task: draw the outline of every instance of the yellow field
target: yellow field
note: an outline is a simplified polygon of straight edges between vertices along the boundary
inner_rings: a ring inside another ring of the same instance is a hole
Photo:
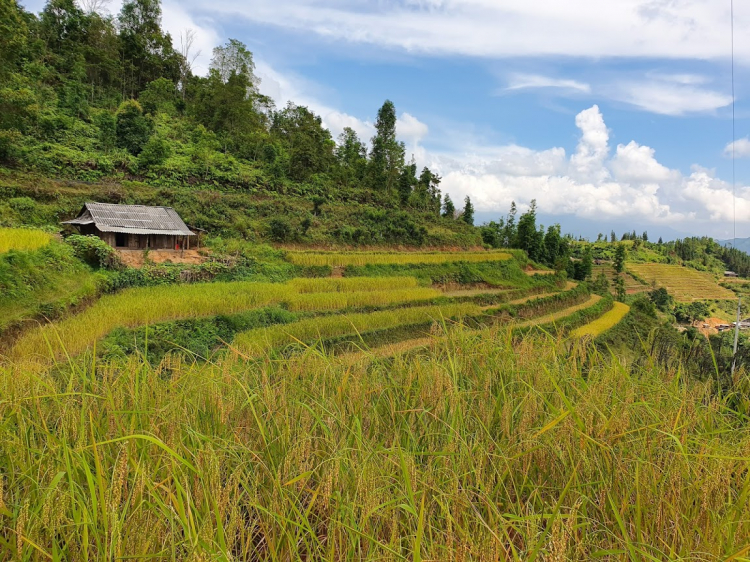
[[[650,283],[655,282],[657,286],[666,288],[677,302],[691,302],[697,300],[732,300],[736,298],[733,292],[720,286],[712,276],[706,273],[702,273],[692,269],[676,265],[662,264],[634,264],[628,263],[627,268]]]
[[[297,311],[330,310],[341,310],[352,307],[379,306],[432,299],[442,295],[438,290],[416,287],[416,280],[401,277],[392,279],[400,285],[413,287],[386,291],[381,290],[365,291],[368,282],[358,278],[330,280],[321,279],[319,285],[323,289],[337,287],[341,292],[309,293],[299,294],[299,290],[310,289],[315,283],[311,280],[297,281],[284,284],[244,282],[210,283],[190,285],[153,287],[129,289],[115,295],[107,295],[81,313],[57,323],[45,325],[30,331],[19,340],[11,351],[11,357],[15,359],[38,357],[47,359],[78,354],[117,327],[134,327],[175,320],[237,313],[273,304],[286,304],[289,309]],[[371,288],[380,288],[382,279],[369,281]],[[348,293],[348,288],[359,289]]]
[[[615,302],[612,309],[594,321],[579,328],[573,331],[571,335],[578,338],[586,336],[596,337],[610,329],[619,323],[630,310],[629,306],[620,302]]]
[[[304,320],[295,323],[261,328],[238,334],[232,346],[242,354],[254,356],[261,354],[271,349],[298,342],[307,342],[352,334],[357,334],[437,320],[481,314],[481,307],[468,303],[451,305],[418,307],[369,313],[329,316]]]
[[[32,251],[47,245],[51,241],[52,237],[50,234],[39,230],[7,228],[0,228],[0,254],[11,250]]]
[[[413,277],[347,277],[345,278],[296,278],[287,283],[299,293],[350,292],[355,291],[375,291],[390,290],[394,288],[402,289],[418,287],[418,280]]]
[[[289,251],[286,256],[293,264],[307,266],[325,266],[340,267],[352,265],[357,266],[387,264],[432,264],[458,262],[477,262],[500,261],[511,259],[511,255],[505,252],[492,251],[482,252],[436,252],[432,253],[386,252],[349,252],[345,253],[331,252],[309,252]]]

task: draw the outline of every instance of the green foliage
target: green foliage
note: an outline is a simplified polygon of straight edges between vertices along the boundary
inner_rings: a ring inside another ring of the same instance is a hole
[[[696,301],[688,304],[682,303],[676,305],[674,309],[675,318],[680,322],[686,322],[691,323],[697,320],[702,320],[710,315],[710,307],[705,301]]]
[[[152,122],[144,116],[143,111],[139,103],[134,100],[129,100],[122,103],[118,109],[116,116],[117,145],[127,150],[132,154],[137,156],[141,152],[148,141],[152,133]]]
[[[674,304],[674,300],[664,287],[652,290],[648,295],[651,303],[662,312],[670,312]]]
[[[396,125],[397,119],[395,105],[390,100],[386,100],[383,105],[378,111],[375,125],[376,133],[372,140],[371,156],[369,166],[369,181],[372,188],[378,190],[382,190],[389,193],[395,189],[399,174],[404,162],[405,146],[396,139]]]
[[[464,202],[464,208],[461,214],[461,220],[470,226],[474,226],[474,208],[472,204],[469,196],[467,195]]]
[[[277,306],[230,315],[220,315],[212,318],[194,319],[163,323],[134,329],[120,328],[113,330],[101,343],[98,352],[103,358],[109,359],[139,353],[147,357],[150,362],[157,364],[168,354],[180,354],[201,359],[209,359],[215,350],[232,341],[237,333],[253,329],[294,322],[299,316]]]
[[[447,193],[444,197],[442,209],[442,215],[444,218],[453,219],[456,213],[456,208],[448,194]]]
[[[138,166],[144,168],[149,168],[163,164],[172,154],[171,147],[168,141],[159,135],[153,135],[148,140],[138,156]]]
[[[122,263],[116,251],[109,245],[98,237],[92,235],[86,236],[76,235],[72,235],[66,238],[66,243],[72,247],[77,257],[95,267],[99,267],[104,269],[117,270],[122,269]]]
[[[622,273],[624,270],[624,266],[626,258],[626,251],[625,247],[622,243],[617,245],[614,258],[613,266],[616,273]]]

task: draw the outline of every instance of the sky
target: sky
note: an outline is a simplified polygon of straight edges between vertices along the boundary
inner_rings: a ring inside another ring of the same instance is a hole
[[[235,37],[253,51],[261,90],[281,107],[291,100],[318,113],[336,138],[346,125],[355,129],[365,141],[371,139],[376,112],[387,98],[396,103],[399,135],[420,168],[425,165],[442,176],[441,189],[459,204],[470,195],[480,222],[505,216],[512,200],[523,212],[535,198],[543,224],[561,223],[564,231],[595,238],[598,232],[648,231],[650,238],[702,235],[725,239],[750,235],[750,2],[737,0],[734,6],[734,97],[732,87],[730,0],[533,0],[225,0],[163,0],[163,24],[179,47],[180,34],[190,28],[197,33],[195,72],[206,73],[213,47]],[[43,8],[43,0],[26,0],[23,4],[35,13]],[[120,0],[112,0],[107,9],[117,14]]]

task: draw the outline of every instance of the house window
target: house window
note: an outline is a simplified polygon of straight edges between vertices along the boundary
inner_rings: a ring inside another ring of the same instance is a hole
[[[115,233],[115,246],[118,247],[123,247],[127,246],[127,238],[125,233]]]

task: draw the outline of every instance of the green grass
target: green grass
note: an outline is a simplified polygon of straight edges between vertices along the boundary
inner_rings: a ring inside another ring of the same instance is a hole
[[[572,360],[567,342],[543,337],[514,338],[501,328],[486,335],[455,331],[427,353],[342,364],[311,350],[303,361],[263,361],[251,367],[233,357],[200,366],[178,361],[153,366],[135,358],[90,370],[84,365],[52,375],[10,367],[0,368],[0,483],[0,556],[5,560],[191,559],[196,560],[455,560],[458,552],[466,560],[728,560],[742,560],[750,537],[750,505],[747,501],[750,439],[747,421],[732,410],[733,398],[712,395],[711,385],[676,377],[652,363],[625,369],[588,346],[577,350],[588,362]],[[738,386],[750,382],[740,373]]]
[[[26,251],[32,251],[43,247],[50,243],[53,237],[49,233],[39,230],[12,228],[0,228],[0,254],[11,250]]]

